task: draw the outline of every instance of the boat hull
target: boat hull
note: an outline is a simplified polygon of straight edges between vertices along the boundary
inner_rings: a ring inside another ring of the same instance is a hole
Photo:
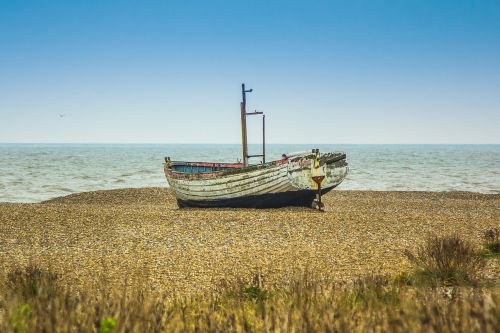
[[[318,150],[291,156],[286,156],[281,160],[245,167],[240,164],[210,163],[202,162],[173,162],[167,157],[165,165],[165,174],[171,189],[177,199],[179,207],[231,207],[254,208],[271,208],[289,206],[311,206],[318,192],[318,184],[312,179],[321,176],[321,193],[325,194],[340,184],[347,174],[347,164],[345,154],[341,153],[329,153],[320,155]]]

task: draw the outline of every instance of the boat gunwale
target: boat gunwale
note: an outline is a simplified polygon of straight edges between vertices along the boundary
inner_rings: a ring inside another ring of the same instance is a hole
[[[271,167],[277,167],[288,163],[288,158],[268,162],[264,164],[255,164],[244,167],[243,164],[226,163],[196,162],[170,161],[164,164],[165,172],[175,178],[189,178],[193,179],[200,178],[200,179],[207,178],[214,178],[243,173]],[[172,165],[210,166],[215,167],[224,167],[224,165],[240,165],[237,167],[229,167],[225,170],[220,170],[208,172],[186,172],[176,171],[171,168]]]
[[[292,162],[293,163],[298,161],[307,156],[314,155],[310,153],[301,155],[284,158],[262,164],[258,164],[250,165],[245,167],[242,163],[212,162],[208,162],[172,161],[168,160],[164,165],[164,169],[166,176],[176,179],[212,179],[255,171],[260,169],[276,167]],[[221,167],[227,169],[207,172],[184,172],[173,170],[172,166],[184,166],[192,166]],[[325,164],[331,164],[346,159],[346,154],[342,152],[327,153],[320,158]],[[336,154],[338,156],[332,156],[332,154]]]
[[[210,162],[188,161],[168,161],[168,165],[169,164],[173,166],[182,166],[182,165],[206,167],[216,167],[235,168],[239,168],[243,167],[243,163],[238,163],[216,162]]]

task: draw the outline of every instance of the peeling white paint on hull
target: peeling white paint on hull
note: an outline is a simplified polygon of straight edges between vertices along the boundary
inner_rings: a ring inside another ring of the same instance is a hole
[[[324,176],[321,183],[322,193],[326,193],[340,184],[345,177],[348,170],[345,153],[329,153],[321,155],[317,152],[296,155],[289,157],[285,156],[282,160],[274,161],[269,163],[244,167],[240,164],[171,161],[167,157],[164,170],[170,187],[177,199],[180,207],[190,206],[195,207],[250,207],[257,208],[280,207],[293,205],[298,206],[311,206],[318,190],[318,186],[311,178],[315,176]]]

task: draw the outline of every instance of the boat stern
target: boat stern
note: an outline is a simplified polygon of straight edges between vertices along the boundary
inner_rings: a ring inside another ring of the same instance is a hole
[[[288,176],[292,184],[299,190],[317,190],[320,185],[323,193],[337,187],[345,178],[348,172],[348,164],[346,160],[346,154],[343,152],[332,152],[321,154],[318,149],[313,149],[310,153],[298,155],[289,158],[288,167]]]

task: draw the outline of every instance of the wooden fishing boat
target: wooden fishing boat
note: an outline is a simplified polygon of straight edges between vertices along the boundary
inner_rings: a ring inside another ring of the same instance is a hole
[[[242,88],[243,101],[241,105],[243,152],[243,161],[238,163],[185,162],[181,161],[172,161],[170,157],[165,158],[164,170],[168,182],[172,191],[176,197],[179,207],[234,207],[257,208],[272,208],[288,206],[305,206],[322,209],[321,196],[330,191],[342,182],[348,171],[345,152],[320,153],[318,149],[297,153],[283,154],[282,159],[265,163],[265,119],[262,112],[246,113],[246,93],[253,90],[246,90],[243,83]],[[262,114],[263,123],[263,150],[261,155],[248,155],[246,133],[246,115]],[[262,157],[262,163],[250,165],[247,160],[252,157]]]

